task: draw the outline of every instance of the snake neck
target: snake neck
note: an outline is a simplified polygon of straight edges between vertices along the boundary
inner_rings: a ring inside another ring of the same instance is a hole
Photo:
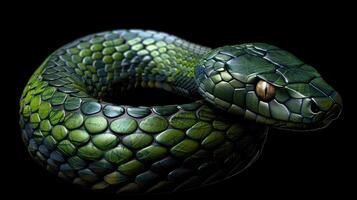
[[[132,88],[142,87],[143,88],[157,88],[166,90],[175,94],[182,95],[195,99],[199,98],[198,90],[194,78],[194,70],[200,58],[211,49],[197,45],[168,34],[150,31],[128,30],[120,30],[92,35],[80,39],[73,43],[66,45],[53,54],[60,59],[56,63],[62,65],[74,71],[73,75],[80,79],[84,86],[86,84],[86,93],[96,98],[103,99],[106,95],[115,93],[117,95],[119,91],[124,92]],[[113,93],[113,88],[117,89]]]

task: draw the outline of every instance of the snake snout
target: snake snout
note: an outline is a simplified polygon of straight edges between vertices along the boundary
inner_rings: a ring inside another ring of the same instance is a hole
[[[328,124],[334,120],[338,118],[338,117],[342,111],[342,107],[340,105],[336,104],[334,104],[328,111],[325,115],[325,117],[323,121],[323,124]]]
[[[337,92],[336,94],[329,97],[326,97],[325,100],[319,100],[313,99],[312,103],[311,104],[311,111],[316,114],[315,119],[318,123],[320,127],[324,127],[328,125],[333,121],[338,118],[342,111],[342,103],[341,98]]]

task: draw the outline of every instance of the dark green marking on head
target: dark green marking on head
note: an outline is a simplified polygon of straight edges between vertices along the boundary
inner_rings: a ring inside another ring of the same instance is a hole
[[[310,130],[324,127],[338,117],[342,109],[342,99],[338,93],[322,79],[321,75],[312,67],[304,63],[290,53],[271,45],[260,43],[252,43],[232,46],[227,46],[215,49],[204,56],[195,70],[196,81],[199,87],[199,91],[207,101],[222,109],[250,120],[263,124],[278,128],[298,130]]]

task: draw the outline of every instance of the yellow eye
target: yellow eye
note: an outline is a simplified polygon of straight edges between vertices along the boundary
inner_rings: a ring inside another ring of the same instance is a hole
[[[256,85],[256,93],[258,96],[258,97],[264,101],[268,101],[272,99],[274,97],[275,93],[275,87],[270,84],[262,80],[260,80]]]

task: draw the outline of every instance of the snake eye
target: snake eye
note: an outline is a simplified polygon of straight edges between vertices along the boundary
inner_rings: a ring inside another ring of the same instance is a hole
[[[256,93],[258,96],[258,97],[264,101],[268,101],[272,99],[273,98],[275,94],[275,90],[274,86],[273,86],[265,81],[261,80],[256,84]]]

